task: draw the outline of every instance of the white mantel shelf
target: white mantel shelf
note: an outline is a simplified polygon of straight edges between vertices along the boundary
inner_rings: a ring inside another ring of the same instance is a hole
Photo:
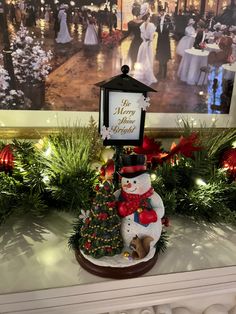
[[[165,254],[161,255],[153,269],[142,277],[124,280],[116,280],[100,278],[89,274],[78,265],[72,252],[68,250],[67,243],[68,237],[71,233],[73,217],[68,214],[53,212],[46,218],[34,221],[29,219],[21,220],[11,219],[0,231],[0,313],[31,314],[49,314],[53,313],[62,314],[96,314],[100,313],[165,314],[180,313],[201,314],[216,313],[204,310],[212,304],[219,303],[224,305],[228,310],[218,314],[229,313],[235,314],[232,309],[236,302],[236,259],[236,231],[232,226],[216,225],[211,228],[205,224],[197,224],[190,220],[177,218],[172,219],[169,231],[169,246]],[[186,312],[170,309],[178,306],[189,306],[188,302],[195,308],[195,312]],[[160,305],[167,306],[166,310],[160,309]]]

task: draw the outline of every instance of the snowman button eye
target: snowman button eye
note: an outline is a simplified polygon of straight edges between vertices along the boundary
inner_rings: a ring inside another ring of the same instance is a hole
[[[129,180],[127,180],[127,183],[129,183]]]
[[[136,184],[136,181],[132,182],[135,184]]]

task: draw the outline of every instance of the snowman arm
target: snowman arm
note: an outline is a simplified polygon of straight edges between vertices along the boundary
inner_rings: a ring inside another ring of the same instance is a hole
[[[158,216],[159,220],[160,219],[164,216],[165,211],[164,209],[164,205],[162,200],[160,196],[155,192],[154,192],[150,199],[150,202],[152,207],[156,212]]]
[[[121,189],[118,190],[113,193],[115,197],[115,198],[117,201],[121,193]]]

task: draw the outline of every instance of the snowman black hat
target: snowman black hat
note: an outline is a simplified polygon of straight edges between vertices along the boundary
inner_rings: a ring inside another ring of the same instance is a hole
[[[145,163],[146,163],[146,159],[145,155],[125,155],[123,156],[122,157],[122,167],[119,173],[122,177],[129,178],[133,178],[138,176],[144,173],[146,173],[147,169]]]

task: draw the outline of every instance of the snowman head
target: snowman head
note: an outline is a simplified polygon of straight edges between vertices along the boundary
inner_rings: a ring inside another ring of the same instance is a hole
[[[123,191],[130,194],[136,194],[141,195],[147,192],[151,187],[151,182],[150,175],[146,173],[131,178],[123,177],[122,176],[121,184]]]

